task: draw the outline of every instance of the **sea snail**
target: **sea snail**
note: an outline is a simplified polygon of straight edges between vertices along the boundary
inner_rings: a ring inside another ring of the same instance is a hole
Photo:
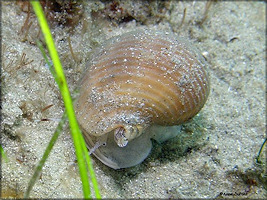
[[[79,124],[83,131],[84,136],[89,149],[98,159],[106,165],[115,169],[131,167],[140,163],[147,157],[152,147],[151,138],[161,142],[173,137],[179,133],[179,127],[178,125],[190,119],[200,111],[207,99],[209,92],[209,79],[207,69],[207,64],[201,54],[187,42],[170,33],[148,30],[130,32],[110,39],[103,44],[93,53],[88,67],[80,82],[79,91],[80,92],[75,105],[75,110]]]

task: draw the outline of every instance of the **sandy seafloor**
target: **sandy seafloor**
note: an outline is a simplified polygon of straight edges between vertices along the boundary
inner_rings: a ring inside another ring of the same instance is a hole
[[[85,1],[84,6],[84,14],[71,32],[67,26],[59,26],[50,19],[54,23],[52,30],[71,91],[75,88],[92,50],[102,42],[110,37],[139,28],[147,28],[174,32],[192,42],[205,57],[209,65],[211,91],[207,102],[201,112],[189,122],[183,125],[181,135],[161,145],[153,142],[154,147],[149,157],[140,165],[128,169],[114,170],[104,165],[96,159],[92,158],[101,193],[103,198],[249,198],[257,199],[262,198],[267,194],[264,185],[264,165],[255,165],[255,158],[265,137],[265,82],[265,55],[266,11],[264,2],[218,2],[211,4],[205,15],[206,2],[194,1],[185,2],[153,3],[149,6],[137,1],[127,1],[123,4],[110,5],[95,1]],[[27,13],[22,11],[21,5],[6,1],[2,3],[2,71],[1,75],[2,103],[1,142],[8,158],[8,162],[2,161],[2,197],[21,197],[57,125],[57,121],[37,121],[44,118],[60,119],[64,109],[58,88],[45,64],[44,60],[35,42],[39,30],[33,13],[24,28]],[[77,198],[83,196],[76,159],[71,137],[67,126],[60,136],[30,196],[36,198]],[[74,58],[70,52],[68,36],[73,46]],[[182,24],[183,12],[186,7],[186,15]],[[49,104],[53,106],[43,111]],[[263,162],[266,155],[260,157]]]

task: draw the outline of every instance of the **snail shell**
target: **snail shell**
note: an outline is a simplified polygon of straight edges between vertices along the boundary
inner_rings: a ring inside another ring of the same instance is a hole
[[[160,142],[172,137],[180,132],[178,125],[188,120],[198,113],[206,101],[209,93],[209,80],[205,62],[201,54],[187,42],[172,34],[156,31],[146,30],[144,31],[136,31],[124,34],[110,39],[103,44],[92,54],[90,63],[80,83],[80,92],[75,105],[75,109],[78,121],[83,131],[87,145],[98,159],[110,167],[116,169],[130,167],[138,164],[146,158],[152,147],[151,138],[154,138]]]

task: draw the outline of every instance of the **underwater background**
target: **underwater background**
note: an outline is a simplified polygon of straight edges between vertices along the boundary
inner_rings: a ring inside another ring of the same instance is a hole
[[[207,102],[201,111],[190,121],[182,125],[181,132],[177,137],[162,144],[153,141],[153,148],[148,158],[140,164],[131,168],[116,170],[109,168],[92,156],[93,163],[101,192],[102,198],[230,198],[264,198],[266,194],[265,150],[260,158],[262,162],[257,164],[255,160],[260,148],[266,137],[266,109],[265,104],[266,76],[266,15],[265,2],[250,2],[190,1],[186,2],[172,1],[106,1],[78,1],[68,2],[56,1],[52,4],[42,1],[46,8],[47,16],[71,91],[76,87],[89,61],[92,50],[111,37],[138,29],[145,29],[169,31],[187,39],[197,47],[209,64],[210,85],[211,89]],[[2,101],[1,144],[8,158],[8,162],[2,161],[2,184],[2,197],[22,197],[29,181],[51,137],[64,110],[64,106],[56,84],[45,63],[41,53],[35,42],[37,38],[42,38],[36,17],[25,1],[3,1],[2,6],[2,66],[1,79]],[[82,198],[82,189],[74,149],[67,125],[60,136],[38,180],[31,193],[31,198]],[[40,119],[55,119],[49,121]]]

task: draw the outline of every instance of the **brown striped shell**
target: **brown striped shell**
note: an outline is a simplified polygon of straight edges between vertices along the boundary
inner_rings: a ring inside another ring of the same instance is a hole
[[[83,130],[84,135],[89,148],[93,149],[93,153],[105,164],[115,169],[129,167],[142,162],[149,153],[151,148],[151,138],[157,138],[161,135],[168,134],[169,130],[175,129],[174,132],[178,132],[176,126],[188,120],[198,113],[206,101],[209,93],[209,80],[205,61],[195,48],[188,43],[172,34],[156,31],[146,30],[144,31],[136,31],[124,34],[113,38],[107,41],[98,48],[93,54],[87,70],[80,83],[80,93],[77,99],[75,108],[78,121]],[[166,131],[161,128],[166,126]]]

